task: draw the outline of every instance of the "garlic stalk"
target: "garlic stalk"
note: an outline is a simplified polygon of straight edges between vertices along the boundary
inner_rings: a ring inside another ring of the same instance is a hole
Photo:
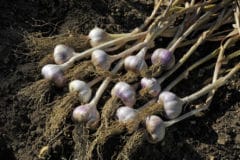
[[[100,119],[100,115],[96,107],[103,93],[107,87],[110,82],[111,82],[111,78],[109,77],[107,77],[102,83],[98,89],[94,97],[88,104],[82,105],[79,106],[74,109],[72,116],[73,120],[79,123],[83,123],[87,125],[86,126],[87,128],[95,130],[98,127]],[[112,71],[110,72],[115,73],[121,68],[121,67],[123,63],[122,61],[119,61]]]
[[[219,16],[215,25],[214,25],[207,30],[202,33],[199,37],[198,39],[187,52],[187,53],[183,55],[183,56],[171,70],[170,70],[158,79],[158,81],[160,84],[164,81],[173,73],[184,64],[187,60],[201,44],[217,29],[220,27],[224,19],[226,19],[231,13],[230,11],[225,14],[225,10],[223,10],[221,14]],[[173,49],[176,47],[172,47]],[[176,43],[175,45],[172,46],[176,46]],[[178,41],[175,42],[178,43]]]
[[[91,55],[94,50],[98,49],[102,49],[110,47],[115,44],[124,41],[128,41],[135,40],[147,34],[145,33],[147,32],[141,32],[143,33],[131,34],[127,35],[123,37],[118,38],[92,48],[78,54],[76,54],[69,59],[69,60],[62,64],[58,65],[54,64],[50,64],[46,65],[42,68],[41,72],[44,77],[45,78],[54,82],[59,86],[63,86],[65,84],[58,79],[64,79],[63,76],[63,72],[68,69],[72,67],[74,63],[75,62],[85,57],[87,57]],[[125,53],[128,52],[133,50],[133,51],[137,48],[132,49],[131,47],[129,50],[123,53],[124,55],[130,53]],[[141,46],[138,47],[141,48]],[[60,77],[62,78],[59,78]]]
[[[113,40],[117,38],[123,37],[127,35],[128,34],[133,34],[131,33],[114,34],[112,34],[108,33],[104,30],[98,27],[93,28],[89,33],[88,36],[90,40],[90,43],[92,47],[95,47],[106,42]],[[119,48],[125,44],[126,43],[122,41],[121,43],[117,43],[113,46],[105,49],[107,51],[111,51],[115,50]]]
[[[203,105],[203,106],[193,110],[178,117],[169,121],[165,121],[165,122],[159,117],[154,115],[150,116],[147,117],[145,121],[146,129],[148,133],[148,141],[151,143],[156,143],[160,141],[164,138],[165,134],[165,130],[166,128],[171,126],[178,122],[197,114],[207,109],[208,107],[208,105]],[[238,64],[224,77],[220,78],[213,83],[208,85],[200,90],[196,92],[191,95],[181,99],[182,102],[187,103],[188,103],[196,99],[205,94],[209,93],[212,89],[217,88],[221,86],[226,83],[227,80],[240,70],[240,64]],[[178,107],[180,106],[175,106]]]
[[[160,94],[158,102],[164,109],[165,111],[165,113],[170,113],[169,119],[174,118],[176,118],[181,113],[178,113],[182,110],[182,106],[185,104],[191,103],[193,101],[208,93],[213,89],[219,88],[220,87],[226,83],[227,83],[227,80],[231,78],[234,74],[240,70],[240,64],[237,64],[228,74],[223,77],[220,78],[213,83],[208,85],[204,87],[198,91],[188,96],[181,98],[177,97],[174,93],[164,92],[163,91],[163,95]],[[148,109],[148,106],[152,105],[156,100],[154,97],[152,100],[147,103],[143,106],[137,109],[131,109],[136,111],[137,115],[131,119],[136,119],[136,122],[144,118],[141,114],[148,116],[149,115],[154,114],[158,111],[154,110]],[[164,104],[167,105],[165,104],[170,105],[165,107]],[[161,108],[155,108],[158,110]],[[121,108],[120,106],[119,110]]]
[[[92,62],[95,66],[100,68],[104,70],[109,70],[110,67],[113,62],[121,58],[123,58],[127,56],[128,55],[132,54],[133,51],[134,53],[134,51],[139,49],[147,45],[147,43],[146,42],[142,42],[116,55],[111,55],[113,56],[108,55],[105,51],[101,50],[97,50],[93,51],[91,59]]]

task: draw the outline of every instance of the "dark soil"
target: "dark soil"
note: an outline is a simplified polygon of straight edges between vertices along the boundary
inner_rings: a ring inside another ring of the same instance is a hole
[[[0,48],[0,160],[11,160],[18,159],[23,160],[34,159],[38,159],[39,150],[50,141],[44,138],[45,127],[52,113],[52,107],[57,101],[62,99],[67,92],[66,88],[60,89],[50,85],[51,89],[41,92],[45,100],[36,102],[34,97],[27,97],[20,94],[22,89],[35,83],[41,79],[40,70],[42,65],[51,62],[51,59],[43,60],[48,54],[52,52],[54,45],[58,43],[64,43],[73,47],[78,51],[88,48],[87,41],[85,36],[95,25],[104,28],[109,32],[114,33],[129,32],[136,27],[142,24],[147,15],[151,13],[153,5],[153,0],[123,0],[119,1],[107,0],[91,1],[83,0],[79,1],[75,0],[56,0],[52,1],[42,0],[24,0],[26,1],[16,0],[8,1],[0,0]],[[208,159],[212,160],[219,159],[231,160],[240,159],[240,74],[238,74],[224,87],[219,89],[209,110],[206,114],[186,120],[168,129],[166,138],[162,143],[154,144],[150,144],[146,142],[132,155],[131,159],[144,159],[189,160]],[[74,154],[74,146],[75,142],[72,133],[74,127],[69,114],[59,136],[56,141],[52,140],[47,159],[72,159]],[[209,75],[213,71],[203,67],[201,70],[201,74],[196,72],[189,76],[189,80],[184,81],[179,88],[179,91],[186,90],[183,94],[189,93],[195,90],[200,82],[207,79],[203,75]],[[120,148],[118,138],[114,139],[107,145],[103,155],[103,159],[110,159],[115,152]],[[87,75],[80,78],[89,80],[93,75]],[[37,94],[38,90],[32,91],[31,88],[27,88],[28,91]],[[48,85],[45,80],[42,84]]]

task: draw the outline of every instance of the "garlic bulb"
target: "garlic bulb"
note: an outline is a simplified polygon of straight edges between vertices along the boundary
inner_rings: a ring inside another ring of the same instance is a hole
[[[144,59],[139,56],[129,56],[125,58],[124,63],[125,69],[133,72],[138,73],[141,71],[145,68],[147,68],[147,65]]]
[[[134,89],[128,84],[124,82],[119,82],[116,84],[115,85],[111,91],[111,95],[114,96],[115,96],[121,99],[124,104],[125,105],[131,107],[135,104],[136,100],[136,94]]]
[[[147,89],[149,94],[153,96],[154,97],[158,95],[160,93],[161,89],[160,85],[156,79],[154,78],[147,78],[145,77],[141,79],[141,83],[142,89]]]
[[[104,70],[109,70],[109,69],[111,65],[109,58],[109,55],[104,51],[99,49],[94,51],[93,51],[91,56],[91,60],[94,66],[98,67]]]
[[[116,112],[117,119],[121,122],[126,122],[130,120],[134,120],[134,119],[136,116],[137,112],[136,110],[132,108],[127,106],[122,106],[124,107],[119,107]]]
[[[62,64],[68,61],[74,54],[74,50],[71,48],[65,45],[61,44],[55,46],[53,55],[55,63],[58,64]]]
[[[69,91],[72,92],[76,91],[79,92],[79,97],[81,102],[85,103],[89,102],[90,99],[92,95],[92,91],[90,87],[89,88],[88,84],[83,81],[77,80],[73,80],[75,81],[71,81],[69,84]]]
[[[175,119],[177,117],[181,114],[183,105],[184,104],[182,100],[173,93],[168,91],[166,91],[162,92],[159,96],[159,98],[158,102],[163,102],[164,110],[166,114],[167,118],[171,119]]]
[[[77,107],[73,110],[72,117],[74,121],[81,123],[85,123],[87,128],[94,129],[96,129],[98,125],[100,120],[100,116],[98,111],[97,111],[96,107],[89,104],[84,104],[86,105],[82,105]]]
[[[94,47],[107,41],[111,39],[109,38],[111,38],[107,32],[102,29],[98,27],[96,27],[90,31],[88,35],[88,36],[90,39],[90,43],[92,47]]]
[[[62,87],[65,85],[65,79],[63,75],[63,72],[59,66],[54,64],[49,64],[47,65],[46,65],[42,68],[41,73],[44,77],[44,78],[52,81],[57,85],[55,86]]]
[[[173,67],[175,63],[175,57],[169,50],[161,48],[157,49],[156,49],[153,53],[151,57],[152,64],[159,65],[163,67],[163,69],[166,69],[167,70]]]
[[[165,128],[164,121],[159,117],[155,115],[150,115],[152,116],[148,116],[145,121],[146,129],[148,133],[148,141],[151,143],[156,143],[162,140],[165,136]]]

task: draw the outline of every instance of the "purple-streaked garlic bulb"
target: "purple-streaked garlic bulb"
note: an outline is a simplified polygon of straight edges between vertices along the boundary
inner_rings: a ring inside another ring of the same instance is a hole
[[[97,110],[95,106],[91,106],[90,104],[84,104],[86,105],[81,105],[77,107],[73,110],[72,116],[73,120],[79,123],[83,123],[86,124],[86,127],[92,129],[96,129],[99,124],[100,118],[99,112]]]
[[[125,105],[131,107],[135,104],[136,100],[136,93],[133,87],[132,87],[128,84],[124,82],[118,82],[118,84],[117,82],[111,91],[111,95],[114,96],[115,96],[121,99],[121,100],[124,104]]]
[[[116,116],[120,123],[121,122],[128,122],[126,121],[134,120],[134,119],[136,116],[137,112],[136,110],[132,108],[127,106],[122,106],[124,107],[119,107],[116,112]]]
[[[111,38],[110,37],[108,33],[102,29],[98,27],[93,28],[89,33],[88,36],[89,37],[91,46],[94,47],[107,41]]]
[[[109,70],[109,69],[111,65],[111,63],[109,59],[109,55],[104,51],[99,49],[94,51],[93,51],[91,56],[91,60],[94,66],[98,67],[104,70]]]
[[[79,97],[81,102],[85,103],[89,102],[90,99],[92,95],[92,91],[90,87],[89,88],[88,84],[83,81],[78,80],[74,80],[70,82],[69,85],[69,91],[72,92],[77,91],[79,93]]]
[[[174,66],[175,62],[175,57],[172,52],[166,49],[160,48],[158,49],[156,49],[153,53],[151,57],[152,64],[161,66],[162,67],[166,70],[170,69]]]
[[[152,96],[154,97],[159,95],[158,94],[160,93],[161,90],[161,87],[157,80],[154,78],[147,78],[145,77],[141,79],[141,85],[142,89],[147,89],[148,93]]]
[[[124,61],[124,65],[126,70],[131,71],[137,73],[138,73],[144,69],[147,68],[147,65],[144,59],[139,56],[129,56],[125,58]]]
[[[168,91],[163,91],[165,92],[160,93],[159,97],[158,102],[163,103],[165,113],[167,117],[167,118],[172,119],[174,119],[180,115],[182,111],[183,104],[184,104],[182,100],[173,93]]]
[[[65,45],[61,44],[55,46],[53,55],[55,63],[58,64],[62,64],[68,61],[74,54],[74,50],[71,48]]]
[[[65,79],[63,75],[63,72],[59,66],[54,64],[49,64],[47,65],[46,65],[42,68],[41,73],[44,77],[46,79],[53,81],[57,87],[63,87],[65,84]]]
[[[146,129],[148,133],[148,141],[151,143],[155,143],[159,142],[164,139],[165,135],[165,126],[164,122],[160,117],[155,115],[150,115],[152,116],[148,116],[145,121]]]

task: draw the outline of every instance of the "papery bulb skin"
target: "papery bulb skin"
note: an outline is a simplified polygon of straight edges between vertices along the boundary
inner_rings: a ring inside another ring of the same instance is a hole
[[[86,105],[82,105],[77,107],[73,110],[72,116],[73,120],[79,123],[83,123],[86,124],[86,127],[92,129],[96,130],[100,120],[100,116],[99,113],[96,109],[96,107],[94,107],[89,104],[84,104]]]
[[[150,143],[155,143],[159,142],[163,140],[165,136],[165,128],[164,121],[159,117],[155,115],[152,115],[147,117],[145,122],[146,128],[147,131],[149,135],[148,139]]]
[[[69,84],[69,91],[72,92],[77,91],[79,93],[79,97],[81,102],[85,103],[89,102],[89,99],[90,101],[92,95],[92,91],[90,87],[89,88],[88,84],[83,81],[77,80],[73,80],[75,81],[71,81]]]
[[[73,57],[74,53],[74,50],[71,48],[65,45],[61,44],[55,46],[53,55],[55,63],[58,64],[62,64],[66,62],[72,57]]]
[[[91,60],[94,66],[98,67],[104,70],[108,71],[111,65],[110,63],[109,56],[105,51],[99,49],[94,51],[93,51],[91,56]]]
[[[124,82],[118,82],[113,88],[110,95],[115,96],[121,99],[121,100],[124,104],[125,105],[131,107],[136,103],[136,93],[134,89],[128,84]]]
[[[162,67],[164,68],[162,69],[168,70],[172,68],[174,66],[175,62],[175,55],[174,57],[173,53],[166,49],[160,48],[158,49],[156,49],[153,53],[151,57],[151,60],[152,64],[161,66]]]
[[[102,29],[98,27],[93,28],[89,33],[88,36],[89,37],[91,46],[94,47],[105,42],[109,40],[110,38],[107,32]]]
[[[142,89],[147,89],[149,94],[154,97],[157,96],[158,96],[159,92],[160,94],[161,88],[161,87],[157,80],[158,79],[153,78],[149,78],[143,77],[141,80],[141,85]]]
[[[167,118],[172,119],[174,119],[180,115],[182,111],[183,103],[184,105],[183,101],[173,93],[168,91],[163,91],[165,92],[160,93],[159,97],[158,102],[163,102],[164,110],[167,117]]]
[[[137,112],[136,110],[132,108],[127,106],[122,106],[124,107],[119,107],[116,112],[116,116],[119,121],[120,122],[124,122],[124,123],[131,120],[134,120],[135,116],[136,118]]]
[[[47,65],[46,65],[42,68],[41,73],[44,77],[46,79],[53,81],[57,87],[62,87],[64,86],[66,81],[65,80],[64,75],[63,77],[63,72],[59,66],[54,64],[49,64]]]
[[[126,57],[124,61],[124,65],[126,70],[131,71],[137,73],[141,72],[143,69],[147,68],[147,65],[144,59],[138,56],[129,56],[127,57]]]

